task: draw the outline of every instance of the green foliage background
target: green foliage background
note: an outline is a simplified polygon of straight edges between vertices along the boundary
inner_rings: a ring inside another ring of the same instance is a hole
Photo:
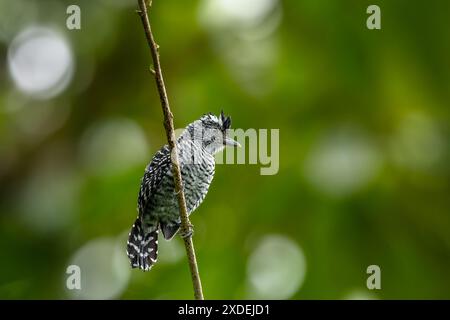
[[[260,165],[219,165],[208,197],[191,218],[196,230],[194,238],[206,299],[248,299],[249,258],[260,240],[268,235],[282,235],[297,245],[305,257],[304,281],[289,299],[343,299],[353,296],[385,299],[450,298],[449,112],[450,90],[450,29],[448,25],[449,1],[376,1],[382,12],[382,29],[371,31],[366,28],[366,9],[373,1],[279,1],[276,8],[280,21],[267,39],[244,43],[234,25],[205,25],[199,17],[204,1],[154,0],[150,19],[160,48],[161,60],[176,127],[182,127],[207,112],[231,114],[234,128],[280,128],[280,154],[278,175],[260,176]],[[3,37],[0,49],[0,298],[72,298],[65,288],[66,268],[75,252],[90,241],[103,237],[118,239],[125,252],[125,235],[136,215],[136,200],[141,174],[150,158],[165,142],[159,99],[149,70],[150,57],[134,1],[110,1],[1,1],[1,32],[11,31],[11,37]],[[30,24],[52,26],[65,35],[73,51],[76,71],[68,88],[52,100],[34,100],[19,92],[8,73],[7,52],[12,37]],[[149,274],[134,270],[116,298],[131,299],[192,298],[192,290],[188,268],[180,239],[174,239],[179,258],[162,260]],[[116,119],[126,119],[143,133],[148,150],[127,149],[146,155],[129,164],[119,148],[133,142],[106,136],[112,154],[100,153],[93,163],[83,160],[83,141],[89,141],[89,128]],[[82,9],[82,30],[70,31],[65,28],[67,5],[77,3]],[[382,269],[382,291],[368,291],[366,268],[375,263]],[[351,143],[340,158],[345,164],[334,168],[327,149]],[[308,173],[317,164],[316,151],[324,162],[316,175]],[[357,154],[346,163],[346,150]],[[116,168],[113,157],[124,157]],[[329,170],[339,178],[328,181]],[[11,103],[21,104],[21,108],[10,108]],[[338,180],[349,178],[350,186]]]

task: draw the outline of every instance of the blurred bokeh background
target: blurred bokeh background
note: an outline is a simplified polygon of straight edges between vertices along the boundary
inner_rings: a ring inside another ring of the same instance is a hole
[[[162,64],[176,126],[180,129],[204,113],[224,111],[233,117],[233,128],[280,129],[280,161],[277,175],[260,175],[261,165],[219,165],[208,197],[191,218],[195,228],[194,240],[206,298],[222,299],[357,299],[450,298],[450,207],[449,146],[450,52],[449,1],[279,0],[202,0],[196,1],[154,0],[150,16],[161,54]],[[127,233],[136,216],[136,201],[141,175],[152,155],[165,143],[161,110],[153,78],[149,71],[151,60],[134,0],[71,1],[43,0],[0,0],[0,298],[169,299],[192,298],[193,294],[182,240],[160,241],[160,259],[150,273],[130,269],[125,253]],[[371,3],[381,6],[382,30],[366,29],[366,9]],[[81,267],[82,290],[66,289],[66,268],[73,263]],[[66,29],[66,8],[73,3],[81,7],[81,30]],[[373,264],[380,265],[382,290],[366,289],[367,267]]]

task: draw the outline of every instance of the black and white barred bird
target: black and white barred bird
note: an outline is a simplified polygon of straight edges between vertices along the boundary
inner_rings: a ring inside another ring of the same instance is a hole
[[[127,244],[127,254],[130,260],[132,268],[139,268],[145,271],[149,270],[156,261],[158,253],[158,233],[160,228],[165,239],[170,240],[178,231],[181,223],[177,196],[175,192],[170,153],[169,147],[166,145],[157,152],[146,169],[142,180],[138,200],[138,216],[132,227]],[[223,113],[218,117],[210,113],[203,116],[199,119],[188,125],[176,142],[188,214],[192,213],[201,203],[205,197],[214,175],[215,167],[214,155],[226,146],[240,146],[237,142],[227,136],[227,131],[231,125],[231,117],[225,117]]]

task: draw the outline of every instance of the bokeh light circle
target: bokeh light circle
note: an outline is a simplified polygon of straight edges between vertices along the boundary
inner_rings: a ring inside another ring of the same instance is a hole
[[[149,160],[149,151],[146,137],[141,127],[132,120],[124,118],[115,118],[95,123],[88,128],[82,137],[80,147],[80,154],[82,163],[89,172],[98,175],[110,175],[122,172],[135,166],[140,165],[144,166]]]
[[[278,4],[278,0],[205,0],[202,4],[200,11],[201,20],[215,25],[244,26],[253,25],[261,22],[261,20],[268,16]]]
[[[382,161],[380,152],[373,141],[363,133],[358,130],[351,130],[346,128],[334,131],[322,139],[312,148],[305,161],[304,166],[304,173],[307,179],[313,185],[320,191],[329,195],[336,196],[344,196],[350,194],[359,190],[370,182],[376,175],[379,171]]]
[[[287,299],[293,296],[299,289],[303,282],[306,270],[306,263],[304,255],[301,248],[293,240],[281,235],[268,235],[262,239],[252,253],[248,261],[247,270],[247,275],[249,283],[249,298],[264,299]]]
[[[130,268],[123,244],[112,238],[98,238],[89,242],[78,250],[71,259],[70,265],[78,266],[80,270],[81,288],[79,289],[68,290],[68,294],[75,299],[112,299],[117,297],[126,289],[130,276]]]
[[[16,86],[21,92],[34,98],[43,99],[49,99],[61,93],[67,86],[72,78],[74,67],[74,60],[70,46],[62,35],[51,28],[39,26],[32,26],[27,28],[14,38],[8,49],[8,68],[10,75]]]

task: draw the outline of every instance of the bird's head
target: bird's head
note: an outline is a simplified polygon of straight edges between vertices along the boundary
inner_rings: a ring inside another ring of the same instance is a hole
[[[195,121],[188,126],[186,132],[189,134],[190,138],[201,144],[206,151],[213,155],[222,150],[226,146],[238,147],[240,144],[228,136],[228,130],[231,126],[231,118],[224,115],[223,110],[219,117],[211,113],[203,115],[200,119]]]

